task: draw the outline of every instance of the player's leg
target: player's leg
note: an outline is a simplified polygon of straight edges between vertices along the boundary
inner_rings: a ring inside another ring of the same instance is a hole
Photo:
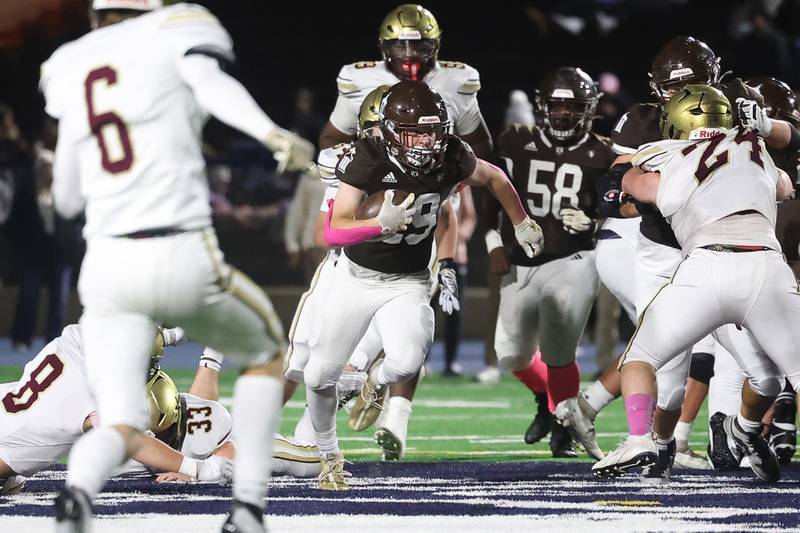
[[[419,372],[432,343],[435,324],[434,313],[428,302],[428,295],[421,289],[394,299],[387,303],[376,313],[374,321],[384,345],[385,358],[374,371],[370,371],[370,378],[374,377],[376,385],[410,384],[396,396],[392,387],[392,395],[384,406],[386,412],[375,434],[376,441],[384,449],[384,456],[388,461],[402,458],[407,437],[408,423],[411,412],[411,399],[407,396],[412,396],[419,376]]]
[[[675,428],[675,432],[677,451],[675,464],[680,467],[700,469],[708,469],[708,462],[689,448],[689,437],[692,426],[702,405],[708,394],[709,384],[714,372],[714,348],[715,342],[712,336],[707,336],[693,347],[690,361],[689,378],[686,383],[685,396],[679,420]]]
[[[741,455],[725,433],[723,425],[724,421],[728,416],[735,415],[739,412],[741,401],[741,391],[746,378],[741,367],[734,358],[726,347],[731,345],[733,341],[728,338],[728,333],[734,326],[727,325],[717,329],[714,333],[714,338],[718,341],[715,347],[715,354],[714,375],[709,386],[708,405],[709,423],[709,443],[707,449],[707,457],[715,470],[731,470],[739,468]]]
[[[498,365],[497,356],[495,350],[495,340],[496,326],[499,311],[500,291],[503,276],[498,274],[494,274],[490,272],[487,277],[487,299],[486,306],[483,310],[486,320],[486,328],[484,336],[484,355],[486,367],[477,374],[476,378],[479,382],[492,385],[498,383],[500,379],[500,372]]]
[[[361,373],[368,371],[371,367],[383,358],[383,341],[380,335],[374,317],[370,323],[365,333],[359,341],[348,362],[353,371]],[[376,421],[377,411],[370,404],[356,400],[351,409],[348,423],[350,428],[355,431],[364,431]],[[358,389],[354,392],[358,394],[363,388],[365,380],[359,380]],[[400,394],[407,391],[391,388],[392,394]],[[414,393],[412,388],[407,397],[409,404]],[[356,385],[355,380],[347,380]],[[342,388],[342,384],[340,379],[340,391]],[[346,374],[344,372],[342,376],[344,378]],[[366,411],[370,407],[370,413]]]

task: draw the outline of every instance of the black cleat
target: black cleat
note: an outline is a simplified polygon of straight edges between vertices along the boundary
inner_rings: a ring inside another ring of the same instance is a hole
[[[70,487],[65,487],[57,497],[54,502],[56,522],[56,533],[82,533],[88,530],[93,512],[91,501],[86,493],[78,488]]]
[[[221,533],[266,533],[267,530],[263,522],[263,513],[262,509],[255,505],[237,500],[233,500],[230,510],[222,527]]]
[[[571,436],[568,430],[562,426],[557,420],[554,420],[552,424],[549,444],[553,458],[577,458],[578,456]]]
[[[671,473],[677,450],[676,440],[673,438],[669,443],[665,444],[656,443],[657,453],[656,459],[654,463],[644,466],[640,478],[642,482],[649,484],[664,484],[669,482]]]
[[[537,405],[537,413],[532,422],[526,431],[524,439],[527,444],[534,444],[540,441],[550,432],[554,419],[548,408],[548,401],[546,393],[535,394]]]
[[[727,416],[724,421],[724,427],[726,432],[733,440],[741,455],[749,457],[751,470],[762,480],[768,482],[776,482],[780,477],[779,465],[774,452],[762,435],[760,431],[753,433],[745,432],[739,425],[735,416]]]
[[[709,443],[707,449],[707,456],[714,469],[720,471],[738,470],[741,461],[742,455],[736,446],[732,438],[727,433],[724,426],[724,422],[727,416],[723,413],[717,412],[709,419],[710,434],[711,432]]]
[[[768,442],[775,453],[780,464],[785,465],[789,464],[796,451],[797,435],[796,419],[797,407],[797,400],[796,395],[787,379],[787,388],[779,394],[774,403],[774,418],[767,435]]]

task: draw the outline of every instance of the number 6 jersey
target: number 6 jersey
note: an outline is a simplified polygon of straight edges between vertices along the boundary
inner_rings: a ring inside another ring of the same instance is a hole
[[[512,264],[524,266],[540,265],[582,250],[594,249],[594,237],[592,231],[588,231],[574,235],[564,230],[559,212],[562,208],[571,207],[583,210],[590,217],[594,219],[597,205],[595,187],[595,181],[607,171],[615,157],[610,147],[594,133],[588,133],[575,144],[564,146],[554,145],[541,129],[515,126],[502,133],[498,139],[498,149],[513,184],[523,202],[524,209],[540,226],[544,234],[544,252],[533,259],[527,257],[514,238],[513,227],[505,216],[502,228],[503,242],[512,246],[510,260]]]
[[[189,86],[181,77],[180,58],[195,53],[228,59],[233,59],[231,38],[215,17],[201,6],[178,4],[93,31],[78,39],[62,46],[42,65],[40,87],[45,97],[47,113],[59,121],[58,157],[65,167],[53,169],[57,180],[59,172],[78,174],[80,178],[80,194],[87,204],[84,237],[124,235],[145,229],[172,227],[193,229],[210,226],[210,209],[200,140],[201,130],[208,115],[197,103]]]

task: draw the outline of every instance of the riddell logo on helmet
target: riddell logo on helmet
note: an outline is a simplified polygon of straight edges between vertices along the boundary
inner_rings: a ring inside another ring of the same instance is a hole
[[[670,72],[670,75],[669,79],[672,80],[693,74],[693,70],[687,67],[685,68],[677,69]]]
[[[421,33],[417,30],[401,30],[399,34],[399,39],[404,40],[419,40],[422,38]]]
[[[437,116],[423,116],[418,119],[418,124],[437,124],[441,122],[440,118]]]
[[[551,97],[556,98],[574,98],[574,94],[571,89],[557,88],[552,91]]]

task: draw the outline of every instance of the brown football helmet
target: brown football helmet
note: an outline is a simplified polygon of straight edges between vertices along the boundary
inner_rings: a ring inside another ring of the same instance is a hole
[[[594,82],[589,75],[579,68],[571,67],[561,67],[552,74],[544,79],[536,93],[536,110],[543,125],[545,132],[550,139],[560,144],[566,144],[580,139],[591,130],[592,123],[598,101],[599,95]]]
[[[380,123],[382,140],[390,155],[410,171],[427,172],[441,165],[447,145],[450,122],[445,104],[441,96],[424,82],[406,80],[392,86],[381,102],[380,113]]]
[[[693,37],[687,36],[680,36],[674,38],[663,45],[654,59],[649,73],[651,89],[663,104],[676,92],[689,84],[702,84],[716,87],[720,80],[720,60],[705,43]]]
[[[759,92],[763,97],[766,111],[768,116],[775,119],[784,120],[792,124],[795,128],[800,127],[800,112],[798,109],[798,101],[794,92],[786,83],[771,77],[758,77],[746,80],[745,83]]]

